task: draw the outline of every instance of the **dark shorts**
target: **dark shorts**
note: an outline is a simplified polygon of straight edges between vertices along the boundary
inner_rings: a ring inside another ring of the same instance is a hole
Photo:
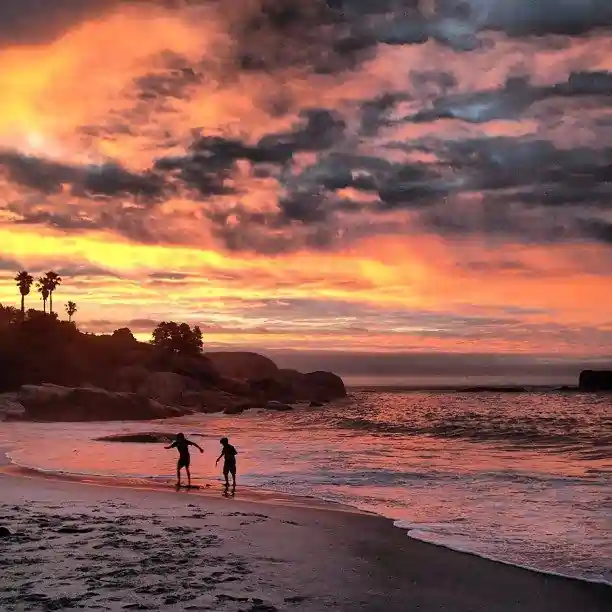
[[[230,474],[235,475],[236,473],[236,462],[230,462],[232,463],[225,462],[223,468],[223,474],[225,475]]]
[[[187,468],[190,466],[190,457],[188,456],[186,457],[181,457],[178,459],[177,466],[179,469],[184,467]]]

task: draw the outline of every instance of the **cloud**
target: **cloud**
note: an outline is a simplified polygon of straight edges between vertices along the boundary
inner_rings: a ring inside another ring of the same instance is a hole
[[[610,99],[612,95],[612,73],[606,71],[576,72],[571,74],[566,82],[548,86],[532,86],[526,78],[508,78],[503,88],[448,96],[434,100],[432,107],[418,112],[402,120],[417,123],[426,123],[443,119],[457,119],[472,123],[480,123],[503,119],[518,120],[534,103],[548,99],[573,98],[583,96],[600,96],[601,107],[612,106]]]
[[[0,271],[14,272],[16,273],[23,268],[20,263],[16,260],[10,257],[5,257],[1,256],[0,259]]]
[[[0,151],[0,171],[4,171],[8,180],[21,186],[49,194],[59,192],[65,187],[69,187],[72,195],[84,197],[130,195],[148,197],[154,197],[160,195],[162,188],[159,178],[152,173],[145,175],[134,174],[114,163],[82,166],[70,165],[35,156],[24,155],[14,150]]]
[[[419,9],[419,3],[411,0],[397,3],[382,3],[376,8],[374,2],[365,0],[338,0],[333,2],[334,8],[343,12],[348,19],[355,21],[370,18],[372,32],[378,42],[389,44],[422,44],[431,38],[458,51],[473,51],[482,48],[483,40],[479,35],[488,31],[500,31],[510,36],[519,37],[553,35],[583,35],[591,31],[612,26],[612,7],[607,0],[562,0],[514,0],[510,3],[499,0],[437,0],[430,11]],[[386,14],[386,18],[372,21],[370,17],[381,13]]]
[[[38,44],[52,40],[71,27],[85,19],[94,17],[120,4],[122,0],[106,0],[102,3],[98,0],[54,0],[50,2],[40,2],[40,0],[3,0],[0,6],[0,44]]]

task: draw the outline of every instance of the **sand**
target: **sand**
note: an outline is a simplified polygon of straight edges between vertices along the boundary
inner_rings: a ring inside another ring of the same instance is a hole
[[[596,612],[612,609],[612,588],[538,574],[412,540],[385,519],[305,500],[238,490],[235,497],[225,497],[219,483],[205,491],[175,491],[168,487],[151,488],[126,482],[120,488],[102,480],[87,483],[51,478],[4,467],[0,476],[0,526],[8,527],[15,535],[0,539],[0,610],[205,610],[259,612],[383,611],[388,612],[473,611]]]

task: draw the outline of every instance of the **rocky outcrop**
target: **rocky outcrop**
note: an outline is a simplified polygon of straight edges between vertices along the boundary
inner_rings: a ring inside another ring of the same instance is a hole
[[[278,368],[274,362],[268,358],[258,354],[250,352],[208,352],[203,355],[208,359],[217,373],[223,378],[242,380],[255,379],[274,378],[278,372]]]
[[[249,383],[254,394],[258,394],[266,401],[277,401],[285,403],[306,402],[314,402],[318,404],[346,397],[346,389],[341,378],[329,372],[320,371],[304,374],[294,370],[280,369],[275,377],[250,380]]]
[[[309,399],[320,402],[330,401],[343,398],[347,396],[345,385],[340,377],[330,372],[324,371],[315,371],[304,375],[306,380],[306,385],[312,392]]]
[[[18,420],[24,417],[25,413],[25,409],[19,400],[18,393],[7,393],[0,395],[0,421],[5,420]]]
[[[18,393],[19,401],[25,409],[24,418],[28,420],[45,421],[98,421],[121,420],[147,420],[181,416],[188,411],[176,407],[164,405],[156,401],[138,394],[122,392],[112,392],[96,388],[71,388],[52,385],[24,385]]]
[[[579,380],[579,389],[582,391],[612,391],[612,370],[585,370],[580,373]]]
[[[202,388],[195,380],[173,372],[154,372],[148,374],[135,391],[140,395],[157,401],[163,404],[184,406],[184,400],[185,394],[191,391],[198,391]]]
[[[215,389],[209,389],[195,392],[189,392],[183,396],[183,401],[185,406],[197,412],[208,413],[216,413],[221,412],[237,414],[252,406],[252,402],[248,398],[242,397],[229,393]]]

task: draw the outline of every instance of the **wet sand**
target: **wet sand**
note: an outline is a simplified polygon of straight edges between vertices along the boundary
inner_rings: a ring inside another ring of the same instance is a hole
[[[235,497],[225,497],[218,482],[205,490],[175,490],[164,486],[151,487],[127,481],[116,487],[101,479],[78,482],[70,478],[42,477],[35,473],[4,467],[0,476],[0,526],[8,527],[15,535],[0,539],[0,610],[213,610],[233,612],[318,611],[469,611],[598,612],[611,609],[612,588],[530,572],[412,540],[385,519],[309,500],[238,490]]]

